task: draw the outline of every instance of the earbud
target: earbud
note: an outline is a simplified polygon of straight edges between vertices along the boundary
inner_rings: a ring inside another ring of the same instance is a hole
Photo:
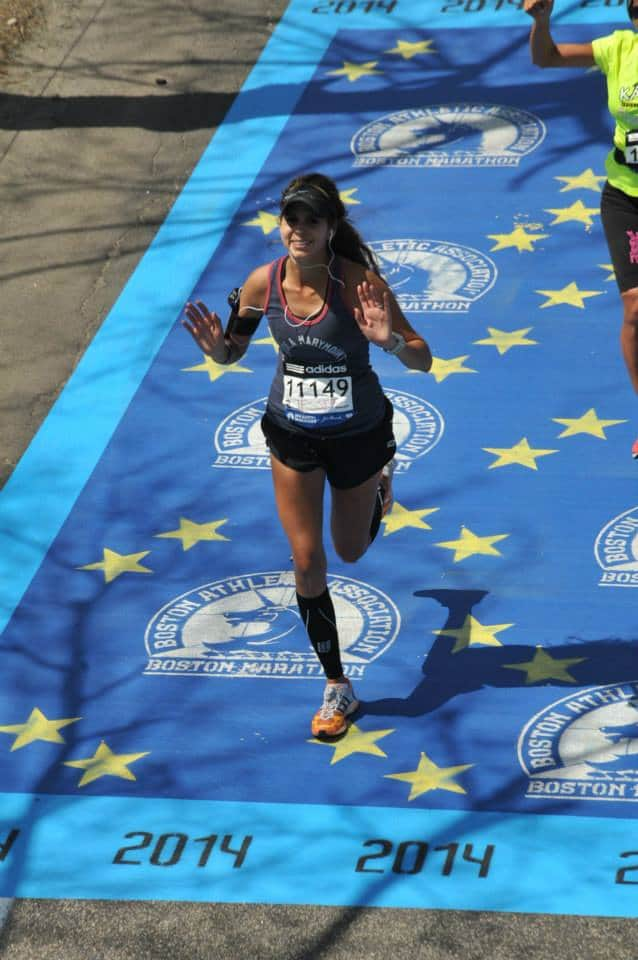
[[[335,234],[334,228],[329,231],[329,243],[334,238]]]

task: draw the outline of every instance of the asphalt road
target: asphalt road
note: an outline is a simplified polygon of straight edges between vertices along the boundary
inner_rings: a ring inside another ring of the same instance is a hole
[[[21,51],[0,92],[0,280],[0,418],[1,484],[6,481],[165,217],[284,10],[286,0],[191,0],[182,4],[148,0],[45,0],[45,24]],[[8,960],[107,960],[274,958],[284,960],[403,958],[489,960],[636,960],[637,921],[469,912],[147,902],[0,900],[0,955]]]

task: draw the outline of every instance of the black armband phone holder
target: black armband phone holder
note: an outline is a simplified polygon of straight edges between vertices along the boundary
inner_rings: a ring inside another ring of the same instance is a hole
[[[264,313],[255,311],[253,316],[242,317],[238,314],[241,288],[235,287],[228,296],[228,302],[231,308],[231,312],[227,322],[224,334],[225,339],[235,334],[248,337],[253,335],[257,328]]]

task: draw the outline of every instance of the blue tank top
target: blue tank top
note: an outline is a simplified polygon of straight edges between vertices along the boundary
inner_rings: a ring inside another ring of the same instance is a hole
[[[361,332],[354,317],[341,297],[341,286],[329,277],[325,302],[319,313],[306,319],[295,316],[287,305],[282,286],[282,280],[286,256],[271,264],[265,311],[272,335],[279,348],[277,368],[270,389],[267,405],[268,414],[276,423],[293,432],[338,435],[355,434],[372,428],[383,419],[385,408],[384,396],[377,376],[371,368],[369,358],[369,341]],[[336,277],[340,277],[341,270],[336,259],[331,268]]]

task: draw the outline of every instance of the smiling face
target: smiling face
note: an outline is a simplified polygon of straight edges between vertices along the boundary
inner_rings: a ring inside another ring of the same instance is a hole
[[[282,242],[293,258],[301,264],[305,262],[311,264],[325,260],[327,254],[330,229],[330,225],[327,219],[319,216],[309,207],[302,203],[291,203],[285,207],[280,220],[280,232]]]

